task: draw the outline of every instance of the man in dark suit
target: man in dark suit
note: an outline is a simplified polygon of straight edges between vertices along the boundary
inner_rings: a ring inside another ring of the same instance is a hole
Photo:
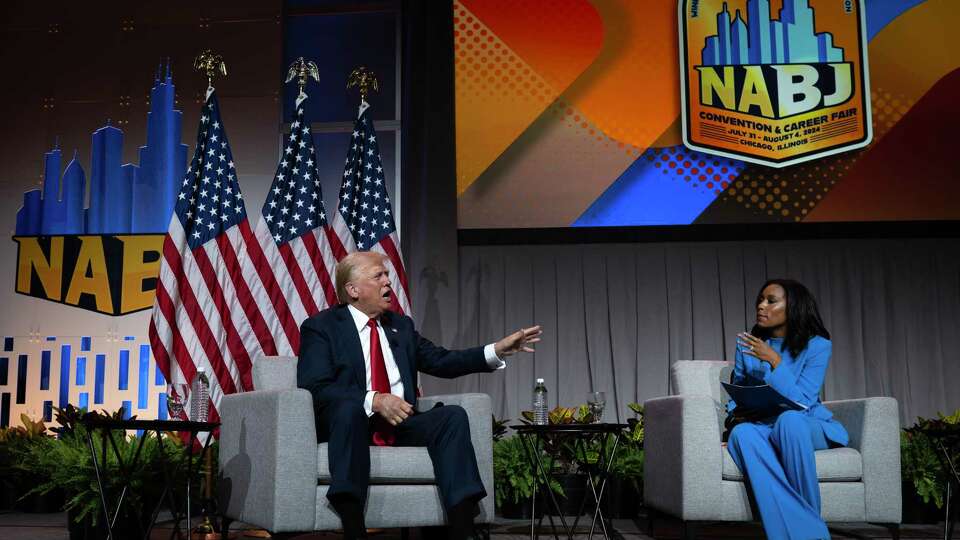
[[[390,311],[393,292],[382,254],[356,251],[343,259],[336,268],[337,294],[341,304],[307,319],[301,326],[301,348],[298,366],[298,385],[313,394],[319,442],[328,442],[331,481],[327,496],[341,518],[346,538],[365,538],[363,513],[370,473],[369,445],[426,446],[433,462],[436,479],[447,512],[451,538],[472,538],[475,504],[486,495],[478,471],[465,411],[460,406],[444,406],[420,413],[414,413],[418,371],[448,379],[469,373],[486,372],[504,367],[503,358],[519,351],[533,352],[532,344],[540,340],[540,326],[522,329],[488,346],[456,351],[440,348],[418,334],[410,318]]]

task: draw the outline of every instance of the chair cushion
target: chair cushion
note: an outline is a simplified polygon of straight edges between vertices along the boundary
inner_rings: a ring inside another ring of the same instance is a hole
[[[435,484],[435,479],[432,461],[426,447],[384,447],[370,446],[370,484]],[[329,483],[331,478],[329,466],[328,449],[328,443],[320,443],[318,447],[318,483],[323,484]]]
[[[845,482],[860,481],[862,477],[862,461],[861,454],[855,449],[846,447],[815,451],[815,457],[818,481],[823,482]],[[724,480],[743,481],[743,475],[733,460],[729,452],[724,447],[723,454],[723,472],[722,476]]]

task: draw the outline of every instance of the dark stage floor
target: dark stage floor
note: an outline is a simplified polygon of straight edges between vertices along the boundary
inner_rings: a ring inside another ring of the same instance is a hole
[[[44,514],[30,514],[6,512],[0,514],[0,540],[67,540],[66,513]],[[740,539],[765,538],[759,524],[717,524],[700,525],[697,537],[704,540],[719,539]],[[879,539],[890,538],[889,532],[883,527],[859,523],[845,524],[831,524],[830,529],[834,539]],[[499,519],[491,529],[493,540],[508,540],[529,538],[529,522]],[[614,520],[615,532],[610,536],[614,538],[648,540],[645,518],[634,520]],[[943,537],[942,525],[904,525],[901,529],[901,539],[930,539]],[[678,522],[658,520],[654,538],[678,538],[680,530]],[[267,537],[263,531],[234,525],[237,532],[229,536],[239,539]],[[152,539],[169,539],[171,535],[171,522],[161,522],[154,531]],[[338,539],[339,535],[331,533],[304,534],[297,538],[302,540],[319,539]],[[370,536],[374,539],[391,540],[400,538],[399,530],[389,530]],[[580,527],[582,533],[576,538],[587,538],[588,527]],[[421,538],[418,531],[413,531],[411,539]],[[540,534],[549,534],[549,527]]]

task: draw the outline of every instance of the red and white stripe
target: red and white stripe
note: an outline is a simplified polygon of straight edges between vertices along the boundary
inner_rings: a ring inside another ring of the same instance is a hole
[[[286,325],[292,324],[298,329],[303,320],[336,303],[334,270],[337,260],[335,252],[336,248],[331,241],[329,232],[326,227],[317,227],[302,235],[278,246],[274,240],[264,218],[256,226],[255,240],[269,265],[277,283],[277,290],[288,309],[283,315]],[[290,349],[284,349],[280,354],[299,354],[299,342],[291,344]]]

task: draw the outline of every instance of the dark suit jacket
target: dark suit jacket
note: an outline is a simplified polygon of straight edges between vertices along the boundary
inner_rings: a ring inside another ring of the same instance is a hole
[[[323,311],[305,320],[301,326],[301,347],[297,371],[298,386],[311,392],[317,412],[333,401],[352,400],[362,404],[366,394],[366,368],[358,332],[353,318],[346,305],[339,305]],[[491,371],[485,360],[482,346],[459,351],[451,351],[435,345],[418,334],[411,318],[388,311],[380,318],[403,383],[405,401],[415,405],[418,371],[448,379],[471,373]]]

